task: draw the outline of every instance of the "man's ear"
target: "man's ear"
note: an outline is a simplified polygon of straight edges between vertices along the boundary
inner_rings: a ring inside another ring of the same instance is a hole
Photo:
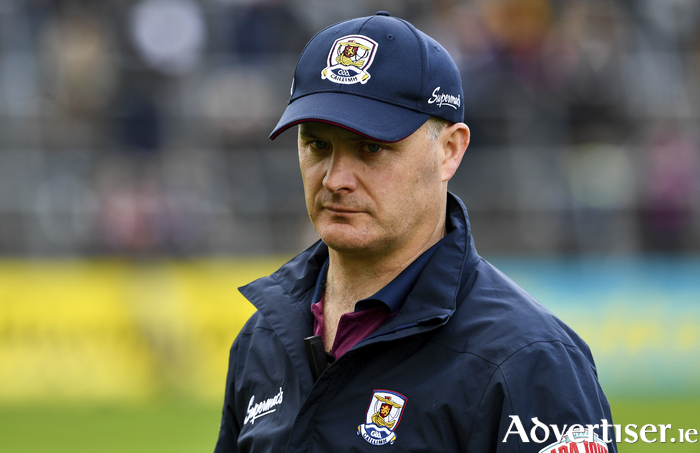
[[[455,123],[444,129],[440,135],[441,142],[444,150],[443,159],[441,167],[442,172],[441,177],[443,182],[449,181],[453,176],[460,164],[463,156],[470,142],[470,131],[467,125],[463,123]]]

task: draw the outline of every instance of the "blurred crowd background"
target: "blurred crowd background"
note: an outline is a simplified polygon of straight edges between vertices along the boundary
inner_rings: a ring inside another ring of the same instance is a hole
[[[477,246],[482,254],[542,254],[696,252],[700,250],[700,3],[693,0],[472,0],[383,0],[340,2],[316,0],[3,0],[0,4],[0,255],[26,257],[85,256],[195,256],[292,253],[315,240],[304,207],[293,132],[271,142],[267,137],[285,107],[295,63],[302,47],[317,30],[341,20],[384,10],[408,20],[443,43],[462,69],[467,123],[472,131],[472,143],[450,188],[464,199],[472,217]]]
[[[700,393],[700,109],[700,2],[693,0],[363,0],[345,2],[313,0],[0,0],[0,450],[17,452],[208,451],[215,441],[230,344],[253,309],[235,288],[273,270],[316,238],[306,213],[293,131],[271,141],[267,138],[285,107],[298,54],[316,31],[339,21],[384,10],[410,21],[442,43],[454,57],[462,73],[471,144],[450,187],[468,206],[477,249],[580,333],[596,356],[601,384],[613,401],[615,423],[674,423],[683,428],[698,428],[697,397]],[[123,413],[69,412],[69,403],[145,405]],[[185,405],[153,412],[151,402],[173,398]],[[679,398],[680,406],[660,398],[649,404],[648,397]]]

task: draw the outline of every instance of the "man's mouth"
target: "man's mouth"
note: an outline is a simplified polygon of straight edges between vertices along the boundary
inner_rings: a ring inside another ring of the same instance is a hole
[[[353,214],[363,212],[356,209],[346,207],[339,205],[327,205],[323,206],[323,208],[328,211],[335,214]]]

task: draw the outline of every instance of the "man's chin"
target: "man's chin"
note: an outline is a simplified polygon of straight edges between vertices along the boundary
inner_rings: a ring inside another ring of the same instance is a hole
[[[319,234],[324,243],[331,249],[339,253],[356,254],[372,251],[376,248],[375,242],[369,235],[365,234],[346,224],[340,225],[336,224],[322,230]]]
[[[322,237],[323,242],[331,249],[339,253],[350,254],[356,254],[361,253],[369,249],[366,244],[356,241],[350,241],[346,239],[342,240],[335,240],[332,238],[325,239]]]

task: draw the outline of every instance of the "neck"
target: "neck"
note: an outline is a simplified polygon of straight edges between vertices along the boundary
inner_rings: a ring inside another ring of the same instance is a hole
[[[341,253],[329,248],[329,265],[326,283],[324,309],[332,306],[336,310],[345,313],[352,311],[356,302],[374,294],[390,282],[423,253],[438,242],[446,233],[444,217],[430,234],[415,242],[413,246],[400,248],[388,254],[373,253],[361,254],[355,254]]]
[[[417,258],[441,239],[446,233],[444,214],[431,233],[423,236],[403,247],[398,247],[390,253],[342,253],[329,248],[329,265],[324,296],[323,308],[324,318],[324,345],[327,351],[331,351],[334,344],[338,325],[341,315],[354,311],[354,306],[358,301],[371,296],[389,283]]]

